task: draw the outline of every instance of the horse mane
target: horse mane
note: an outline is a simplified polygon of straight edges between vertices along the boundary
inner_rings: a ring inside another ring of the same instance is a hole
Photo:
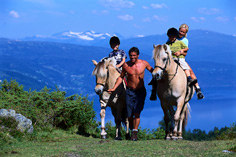
[[[96,66],[92,73],[92,75],[96,75],[97,77],[101,77],[103,78],[107,76],[107,67],[111,65],[112,66],[115,68],[116,68],[116,61],[114,57],[106,57],[100,60],[100,61]]]

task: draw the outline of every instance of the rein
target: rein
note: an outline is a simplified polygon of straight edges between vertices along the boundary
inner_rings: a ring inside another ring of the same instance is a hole
[[[167,74],[167,70],[166,69],[169,61],[170,64],[171,62],[170,57],[168,53],[169,52],[164,52],[168,54],[167,62],[166,63],[164,67],[164,68],[157,65],[154,67],[157,68],[157,67],[160,68],[162,70],[163,70],[164,73]],[[178,70],[178,66],[177,64],[176,69],[174,74],[168,74],[169,76],[173,76],[173,77],[169,82],[176,76]]]
[[[98,83],[95,85],[100,85],[104,87],[105,85],[106,84]]]
[[[158,68],[157,67],[164,71],[166,71],[167,65],[169,61],[170,63],[170,58],[168,53],[166,52],[168,54],[168,58],[166,63],[164,67],[164,68],[156,65],[154,68]]]

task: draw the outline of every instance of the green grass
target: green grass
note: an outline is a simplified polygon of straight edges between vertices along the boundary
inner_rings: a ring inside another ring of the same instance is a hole
[[[135,141],[137,142],[123,140],[121,141],[116,141],[112,139],[103,140],[90,137],[85,137],[78,135],[74,134],[70,134],[67,132],[58,130],[46,136],[42,134],[37,136],[41,137],[35,141],[28,141],[18,142],[8,145],[0,146],[0,156],[22,156],[26,157],[39,156],[51,156],[55,157],[68,156],[102,156],[100,157],[109,156],[174,156],[236,156],[236,153],[225,153],[221,151],[225,150],[229,150],[236,147],[236,140],[218,141],[202,141],[198,142],[182,140],[182,141],[151,140]]]

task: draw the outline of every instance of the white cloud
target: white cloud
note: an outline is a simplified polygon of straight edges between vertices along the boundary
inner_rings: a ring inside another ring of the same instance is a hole
[[[209,8],[211,9],[205,8],[199,8],[198,11],[199,13],[207,15],[212,15],[220,13],[220,10],[216,8]]]
[[[151,7],[155,9],[167,8],[167,5],[163,3],[161,4],[151,4]]]
[[[137,35],[135,36],[141,38],[144,37],[146,36],[140,34],[141,35]]]
[[[27,2],[35,3],[46,6],[54,6],[56,2],[53,1],[55,0],[23,0]]]
[[[153,15],[153,19],[154,19],[158,21],[167,21],[167,18],[161,17],[157,15]]]
[[[96,10],[92,10],[93,15],[94,14],[101,15],[108,14],[109,12],[110,11],[104,10],[100,11]]]
[[[133,1],[123,0],[100,0],[105,7],[117,9],[126,8],[131,8],[136,4],[132,2]]]
[[[220,17],[216,17],[216,20],[219,22],[228,22],[230,20],[226,17],[224,17],[218,16]]]
[[[195,22],[200,22],[205,21],[205,18],[203,17],[191,17],[192,18],[189,18]]]
[[[127,14],[125,15],[121,15],[117,17],[122,20],[127,21],[133,20],[133,16]]]
[[[147,18],[145,18],[144,17],[143,22],[151,22],[151,20],[148,16]]]
[[[142,6],[143,9],[148,9],[150,8],[146,6]]]
[[[19,18],[20,17],[18,12],[17,12],[13,10],[9,12],[10,15],[15,18]]]

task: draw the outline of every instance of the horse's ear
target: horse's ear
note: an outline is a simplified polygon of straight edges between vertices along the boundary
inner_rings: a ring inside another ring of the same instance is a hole
[[[92,60],[93,64],[96,66],[98,63],[94,60]]]
[[[153,48],[157,47],[155,46],[157,45],[153,44]]]

